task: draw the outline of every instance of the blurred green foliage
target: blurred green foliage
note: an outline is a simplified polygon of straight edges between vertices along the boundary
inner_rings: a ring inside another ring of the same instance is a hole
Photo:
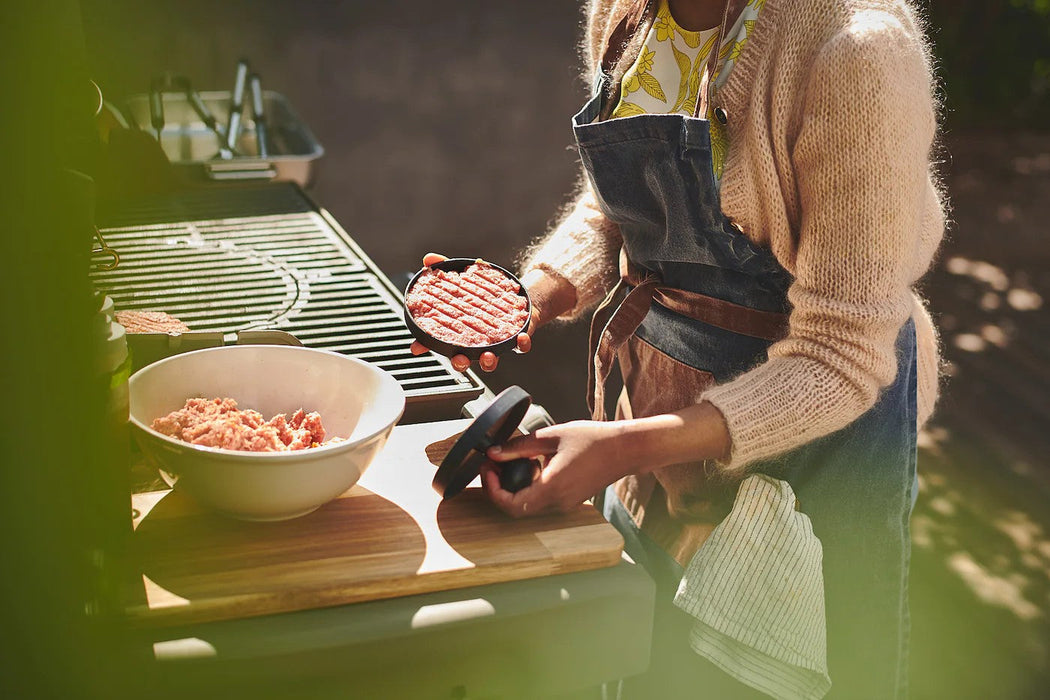
[[[921,0],[929,20],[929,29],[938,63],[938,74],[942,82],[948,123],[961,126],[988,126],[998,130],[1020,128],[1050,129],[1050,0]]]

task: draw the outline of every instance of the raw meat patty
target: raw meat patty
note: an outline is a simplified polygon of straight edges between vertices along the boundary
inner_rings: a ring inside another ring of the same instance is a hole
[[[186,324],[177,318],[164,312],[154,311],[124,310],[126,311],[116,311],[114,315],[117,322],[121,324],[128,333],[178,333],[187,332],[191,330]]]
[[[520,285],[480,259],[461,273],[431,268],[423,272],[409,291],[406,298],[406,306],[414,321],[424,332],[441,341],[460,346],[483,346],[495,344],[512,337],[522,330],[528,318],[526,298],[520,294]]]
[[[238,409],[236,401],[229,398],[206,399],[202,398],[187,399],[184,407],[153,421],[152,428],[163,434],[192,444],[234,450],[260,452],[300,450],[317,446],[325,442],[325,432],[319,414],[315,412],[306,413],[300,408],[288,420],[284,414],[278,414],[266,422],[258,411],[247,409]]]

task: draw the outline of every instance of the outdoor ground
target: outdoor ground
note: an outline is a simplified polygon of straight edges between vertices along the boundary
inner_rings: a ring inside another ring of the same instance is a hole
[[[953,204],[953,224],[939,261],[925,286],[943,335],[947,377],[936,416],[923,436],[919,462],[921,494],[913,519],[912,611],[913,615],[912,687],[915,698],[1043,698],[1050,694],[1050,427],[1050,249],[1045,238],[1050,217],[1050,134],[1001,135],[984,131],[948,133],[947,183]]]

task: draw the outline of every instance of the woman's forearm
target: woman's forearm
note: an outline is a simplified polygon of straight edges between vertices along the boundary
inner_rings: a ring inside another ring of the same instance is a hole
[[[529,333],[574,308],[576,304],[576,291],[570,282],[560,275],[553,273],[541,268],[533,268],[523,276],[522,283],[528,292],[532,303],[532,321]]]
[[[705,402],[671,413],[647,418],[601,422],[593,421],[575,421],[541,428],[530,434],[514,438],[502,445],[489,448],[487,455],[496,462],[524,458],[545,460],[542,470],[531,486],[514,494],[502,490],[492,474],[485,476],[486,488],[498,506],[515,517],[542,512],[551,508],[565,512],[625,476],[644,474],[672,464],[693,463],[720,458],[728,454],[729,438],[719,410]],[[533,509],[526,512],[525,502]]]
[[[730,454],[730,437],[724,418],[719,410],[708,402],[701,402],[674,412],[650,417],[623,421],[618,441],[627,461],[635,467],[630,470],[636,473],[645,473],[668,465],[706,460],[725,460]]]

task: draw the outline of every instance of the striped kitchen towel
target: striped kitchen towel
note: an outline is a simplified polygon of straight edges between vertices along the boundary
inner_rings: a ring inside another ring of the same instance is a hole
[[[787,482],[763,475],[751,475],[742,482],[730,514],[716,528],[686,568],[673,602],[696,619],[690,641],[692,648],[738,680],[775,698],[811,700],[822,698],[832,685],[827,671],[822,549],[808,517],[797,510],[795,494]]]

